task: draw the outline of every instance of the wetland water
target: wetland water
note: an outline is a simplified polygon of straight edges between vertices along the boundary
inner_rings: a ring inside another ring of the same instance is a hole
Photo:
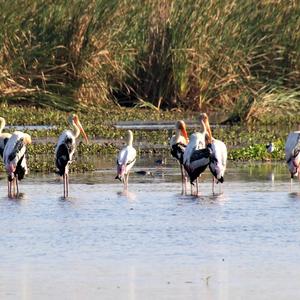
[[[223,187],[223,194],[214,196],[211,192],[211,178],[208,172],[202,177],[200,187],[201,197],[181,196],[179,169],[173,162],[161,168],[152,167],[154,159],[137,161],[136,170],[149,170],[152,175],[142,176],[134,173],[129,179],[128,193],[123,191],[120,182],[114,181],[115,171],[112,160],[101,163],[101,170],[91,173],[71,174],[70,199],[61,199],[62,187],[55,175],[30,174],[21,184],[20,189],[23,194],[21,199],[15,200],[6,198],[6,183],[3,177],[0,181],[0,299],[7,299],[231,299],[299,299],[300,261],[300,183],[295,181],[291,191],[288,173],[284,164],[229,165]]]

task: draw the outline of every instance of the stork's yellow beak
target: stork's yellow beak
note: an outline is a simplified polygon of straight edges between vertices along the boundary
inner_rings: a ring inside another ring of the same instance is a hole
[[[73,119],[75,124],[77,125],[84,138],[87,143],[88,143],[88,138],[79,120],[77,115],[75,115]]]

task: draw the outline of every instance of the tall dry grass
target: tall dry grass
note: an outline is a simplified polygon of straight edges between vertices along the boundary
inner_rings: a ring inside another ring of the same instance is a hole
[[[157,108],[217,109],[221,107],[225,111],[231,111],[247,119],[258,118],[269,111],[266,107],[276,107],[279,113],[284,113],[288,107],[299,110],[300,54],[300,6],[299,1],[211,0],[151,0],[145,1],[123,0],[64,0],[40,1],[32,0],[11,2],[0,0],[2,11],[0,18],[0,99],[7,101],[21,101],[56,106],[62,109],[68,109],[79,104],[86,105],[93,103],[107,105],[122,103],[144,105],[148,103]]]

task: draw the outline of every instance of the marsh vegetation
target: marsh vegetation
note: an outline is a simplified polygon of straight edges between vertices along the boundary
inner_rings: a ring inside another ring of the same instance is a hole
[[[278,120],[282,117],[299,111],[300,105],[299,83],[300,77],[300,4],[296,1],[258,1],[248,0],[222,1],[218,0],[202,1],[186,0],[164,1],[105,0],[39,1],[33,0],[25,1],[18,0],[11,2],[1,1],[0,32],[0,100],[10,103],[22,103],[56,107],[64,111],[95,104],[102,107],[124,105],[165,109],[215,110],[220,109],[229,113],[231,119],[252,121],[267,118]]]

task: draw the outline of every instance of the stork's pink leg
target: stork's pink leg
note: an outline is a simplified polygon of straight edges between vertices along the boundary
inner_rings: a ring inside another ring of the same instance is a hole
[[[185,181],[184,176],[183,166],[180,164],[181,176],[182,190],[182,192],[181,192],[183,196],[184,192],[184,179]]]
[[[69,176],[67,172],[66,177],[66,195],[68,198],[69,192]]]
[[[63,193],[65,199],[66,197],[66,174],[64,174],[63,177],[63,186],[64,192]]]
[[[19,195],[19,189],[18,182],[18,178],[16,175],[15,180],[17,193],[16,194],[17,198]]]

